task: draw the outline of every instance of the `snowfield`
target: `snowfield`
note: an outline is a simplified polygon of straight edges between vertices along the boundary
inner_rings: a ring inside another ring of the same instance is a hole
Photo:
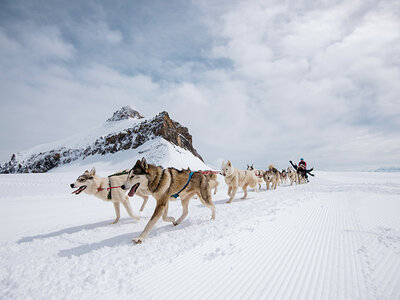
[[[76,165],[74,169],[42,174],[0,175],[0,299],[318,299],[400,299],[400,173],[317,172],[308,184],[296,186],[281,186],[276,190],[265,191],[265,184],[259,193],[250,191],[247,199],[239,200],[243,193],[238,193],[233,203],[227,204],[226,186],[221,176],[219,191],[213,198],[216,208],[216,221],[210,221],[210,211],[194,198],[190,204],[188,217],[178,227],[160,220],[141,245],[134,245],[132,241],[144,228],[155,207],[155,200],[150,198],[139,222],[128,218],[122,207],[120,224],[109,225],[115,218],[113,205],[86,194],[72,195],[69,185],[85,170]],[[183,212],[179,200],[170,203],[170,215],[176,218]],[[136,197],[130,199],[137,214],[142,200]],[[109,175],[100,168],[99,175]]]

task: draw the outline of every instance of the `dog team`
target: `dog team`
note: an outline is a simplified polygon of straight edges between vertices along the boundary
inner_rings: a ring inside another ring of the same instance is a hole
[[[241,199],[247,198],[247,188],[251,187],[258,193],[263,180],[266,184],[267,190],[274,189],[281,183],[285,183],[289,180],[291,185],[294,183],[298,184],[308,182],[307,175],[315,176],[310,173],[313,169],[309,170],[304,167],[293,165],[284,170],[280,172],[271,164],[267,170],[257,170],[252,166],[247,165],[247,170],[240,170],[234,167],[230,161],[222,163],[221,171],[192,171],[188,169],[178,170],[174,168],[165,168],[147,163],[146,159],[142,158],[136,162],[132,169],[113,174],[106,178],[98,176],[94,167],[89,173],[88,169],[71,184],[71,188],[78,188],[72,193],[77,195],[83,191],[88,194],[93,195],[105,201],[113,202],[116,218],[112,224],[118,223],[120,216],[120,203],[124,206],[129,216],[138,221],[140,217],[133,213],[128,199],[136,194],[143,199],[143,203],[139,211],[143,211],[149,196],[153,196],[157,202],[153,214],[141,234],[132,240],[135,244],[142,243],[155,224],[162,217],[163,221],[171,222],[175,225],[180,224],[188,214],[188,207],[190,199],[197,195],[203,205],[211,210],[211,220],[215,220],[215,207],[212,201],[212,188],[216,194],[219,183],[217,179],[217,174],[223,175],[228,186],[228,193],[229,199],[226,203],[231,203],[235,196],[239,187],[243,189],[244,194]],[[176,220],[168,214],[168,205],[170,201],[180,197],[182,208],[182,215]]]

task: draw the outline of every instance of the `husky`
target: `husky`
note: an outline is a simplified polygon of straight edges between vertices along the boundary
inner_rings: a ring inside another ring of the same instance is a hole
[[[215,221],[215,207],[212,201],[211,194],[211,190],[208,179],[200,172],[192,172],[188,169],[178,170],[174,168],[165,168],[147,163],[146,159],[142,157],[142,160],[138,160],[130,171],[126,180],[121,187],[122,190],[129,190],[128,194],[131,198],[139,189],[145,190],[156,199],[156,206],[153,214],[142,233],[132,241],[136,244],[142,243],[148,234],[162,215],[163,221],[171,222],[175,225],[179,224],[184,220],[188,213],[188,208],[189,200],[196,194],[202,203],[212,211],[211,219]],[[175,200],[179,195],[183,209],[181,217],[177,220],[168,216],[168,208],[169,200]]]
[[[293,183],[298,183],[298,178],[297,173],[290,165],[287,169],[287,177],[289,178],[290,184],[291,185],[293,185]]]
[[[280,172],[280,176],[282,184],[285,183],[287,183],[288,178],[288,174],[286,170],[284,169]]]
[[[122,203],[129,215],[131,217],[136,220],[140,220],[140,217],[133,214],[129,201],[129,198],[125,194],[119,187],[125,180],[127,173],[123,171],[116,174],[122,174],[107,178],[100,177],[96,175],[96,171],[94,167],[93,167],[90,172],[87,170],[81,175],[77,179],[77,180],[69,186],[72,188],[78,188],[72,193],[78,195],[83,191],[88,194],[93,195],[101,199],[101,200],[108,201],[113,203],[116,215],[116,219],[110,224],[117,224],[120,218],[120,203]],[[146,202],[148,197],[140,194]]]
[[[203,172],[203,173],[209,181],[209,185],[211,189],[214,189],[214,196],[217,192],[219,183],[217,179],[217,174],[213,172]]]
[[[263,178],[266,184],[267,188],[267,190],[269,190],[269,186],[271,183],[271,188],[274,189],[276,189],[280,179],[280,174],[278,170],[272,165],[270,165],[268,169],[264,174]]]
[[[255,174],[258,181],[259,187],[259,189],[261,189],[261,185],[263,182],[263,176],[265,171],[257,169],[255,169],[253,163],[250,167],[250,165],[247,165],[247,170],[251,171]]]
[[[249,186],[254,189],[258,193],[258,181],[256,175],[252,171],[244,170],[240,170],[232,166],[231,161],[230,163],[229,159],[227,163],[223,162],[221,167],[222,171],[222,175],[225,177],[225,181],[228,186],[228,194],[231,198],[226,203],[231,203],[235,196],[237,191],[238,187],[242,187],[244,192],[244,196],[240,199],[245,199],[247,196],[247,187]]]

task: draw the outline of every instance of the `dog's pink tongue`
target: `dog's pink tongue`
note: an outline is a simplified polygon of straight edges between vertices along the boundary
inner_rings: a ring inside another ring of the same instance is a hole
[[[130,190],[128,194],[129,197],[133,197],[139,185],[139,183],[137,184],[135,184]]]

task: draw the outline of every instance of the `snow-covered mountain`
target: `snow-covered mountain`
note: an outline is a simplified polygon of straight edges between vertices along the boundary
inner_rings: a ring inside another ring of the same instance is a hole
[[[151,118],[145,118],[138,112],[129,107],[125,106],[113,114],[106,122],[95,128],[85,131],[62,140],[51,143],[36,146],[29,150],[13,154],[10,161],[0,165],[0,173],[42,173],[51,170],[64,170],[77,165],[82,166],[99,164],[110,170],[128,168],[139,158],[145,157],[149,162],[164,166],[200,168],[206,168],[202,158],[192,146],[192,137],[189,133],[188,129],[170,118],[167,112],[162,112]]]

